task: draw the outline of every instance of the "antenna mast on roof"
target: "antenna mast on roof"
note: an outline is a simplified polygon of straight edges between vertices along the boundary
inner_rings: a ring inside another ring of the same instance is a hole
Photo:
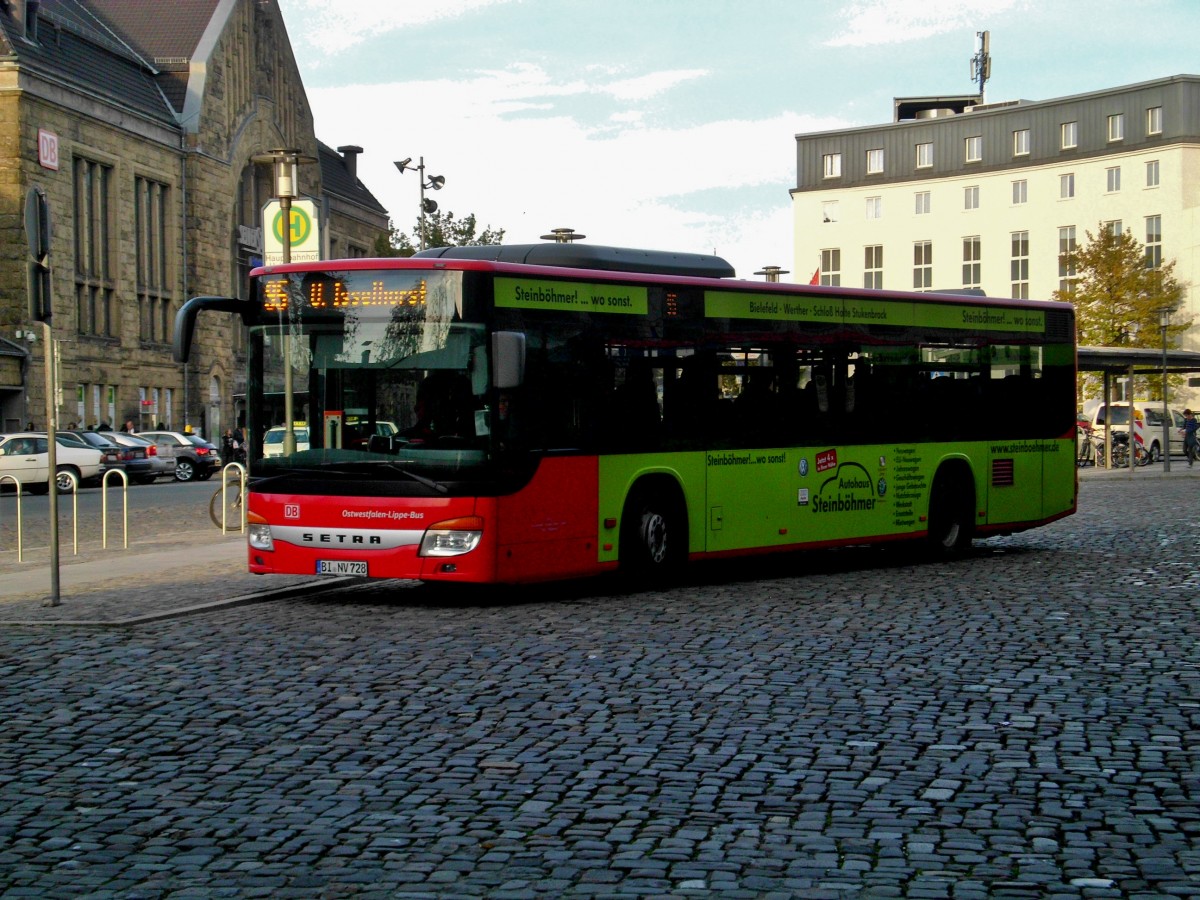
[[[985,83],[991,78],[991,58],[989,52],[989,31],[977,32],[977,36],[980,40],[980,49],[971,59],[971,80],[979,84],[980,105],[985,102]]]

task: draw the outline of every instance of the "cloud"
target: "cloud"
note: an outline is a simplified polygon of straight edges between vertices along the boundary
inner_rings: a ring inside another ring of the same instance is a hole
[[[680,84],[706,76],[708,72],[702,69],[690,69],[686,70],[668,70],[652,73],[638,77],[614,81],[602,87],[601,90],[620,100],[644,100],[668,91]]]
[[[323,53],[337,53],[348,49],[368,38],[408,28],[459,17],[484,8],[509,3],[515,0],[432,0],[428,2],[413,2],[409,0],[335,0],[286,0],[287,20],[296,19],[303,23],[303,31],[291,36],[297,46],[320,47]]]
[[[558,99],[588,92],[613,94],[612,84],[573,80],[558,84],[535,65],[472,74],[467,80],[445,80],[309,89],[319,137],[333,147],[348,142],[364,146],[358,173],[403,231],[412,231],[418,204],[418,186],[412,174],[398,175],[391,160],[424,155],[428,173],[446,176],[445,187],[435,197],[441,209],[459,216],[474,213],[480,225],[506,229],[506,242],[533,242],[554,227],[575,227],[595,243],[723,254],[740,270],[765,264],[789,266],[792,251],[789,188],[795,184],[794,134],[841,127],[847,123],[784,111],[764,119],[730,118],[676,128],[653,124],[625,109],[595,123],[564,112]],[[699,74],[690,70],[645,75],[629,96],[649,95]],[[394,106],[396,97],[419,98],[403,116],[378,116],[376,111]]]
[[[870,0],[848,4],[840,14],[847,24],[846,31],[826,41],[828,47],[863,47],[907,42],[962,29],[972,29],[987,18],[1029,5],[1027,0],[980,0],[968,5],[958,0],[925,0],[917,4],[909,0]]]

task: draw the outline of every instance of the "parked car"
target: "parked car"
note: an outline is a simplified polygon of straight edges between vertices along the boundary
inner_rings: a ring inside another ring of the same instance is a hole
[[[1160,461],[1162,457],[1163,413],[1161,401],[1151,401],[1135,400],[1134,405],[1134,415],[1141,424],[1140,429],[1145,448],[1149,451],[1151,461]],[[1128,431],[1130,415],[1128,401],[1120,401],[1111,403],[1111,423],[1108,421],[1110,417],[1103,401],[1094,406],[1090,420],[1095,437],[1100,440],[1107,440],[1107,427],[1110,423],[1116,431]],[[1182,411],[1168,407],[1167,429],[1170,453],[1178,455],[1183,455]]]
[[[263,444],[263,454],[264,458],[283,456],[283,441],[286,430],[285,426],[277,426],[269,429],[265,434]],[[310,435],[307,427],[294,426],[293,431],[295,436],[297,452],[310,450]]]
[[[33,493],[46,493],[49,489],[49,445],[46,433],[24,432],[0,436],[0,476],[11,475],[19,479],[23,487]],[[60,438],[56,440],[56,467],[59,490],[71,490],[71,475],[80,483],[99,477],[101,454],[98,449],[79,445],[76,439],[64,440]],[[11,485],[12,481],[4,481],[5,486]]]
[[[376,421],[372,429],[369,423],[347,420],[344,429],[343,446],[347,448],[365,450],[369,448],[371,437],[389,438],[399,433],[399,428],[394,422],[386,421]]]
[[[95,432],[82,431],[56,431],[56,436],[67,442],[77,441],[80,446],[92,447],[101,451],[101,461],[100,473],[101,480],[108,471],[115,469],[125,471],[126,467],[122,454],[122,448],[110,440]]]
[[[159,477],[174,477],[176,465],[173,455],[162,453],[156,443],[139,435],[122,432],[105,432],[101,436],[113,441],[119,446],[126,464],[126,470],[130,480],[140,484],[151,484]]]
[[[178,481],[207,480],[220,468],[222,462],[219,451],[214,445],[195,435],[169,431],[139,431],[136,436],[153,441],[158,447],[161,455],[165,447],[170,450],[175,460],[175,477]]]

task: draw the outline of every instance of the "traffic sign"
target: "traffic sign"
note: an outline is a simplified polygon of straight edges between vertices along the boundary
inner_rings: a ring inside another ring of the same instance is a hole
[[[283,262],[285,234],[290,243],[290,262],[321,260],[320,226],[314,201],[297,199],[291,201],[286,231],[282,206],[279,200],[271,200],[263,206],[263,261],[265,265],[275,265]]]

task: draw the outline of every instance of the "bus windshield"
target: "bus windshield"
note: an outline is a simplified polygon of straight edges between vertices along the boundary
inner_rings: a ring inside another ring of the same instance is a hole
[[[259,437],[250,441],[252,475],[307,474],[325,478],[346,475],[377,479],[402,470],[409,475],[425,470],[424,478],[460,477],[463,472],[479,467],[491,456],[490,387],[484,325],[462,319],[462,272],[360,270],[272,276],[259,280],[263,316],[250,332],[252,393],[261,397],[261,407],[252,413]]]

